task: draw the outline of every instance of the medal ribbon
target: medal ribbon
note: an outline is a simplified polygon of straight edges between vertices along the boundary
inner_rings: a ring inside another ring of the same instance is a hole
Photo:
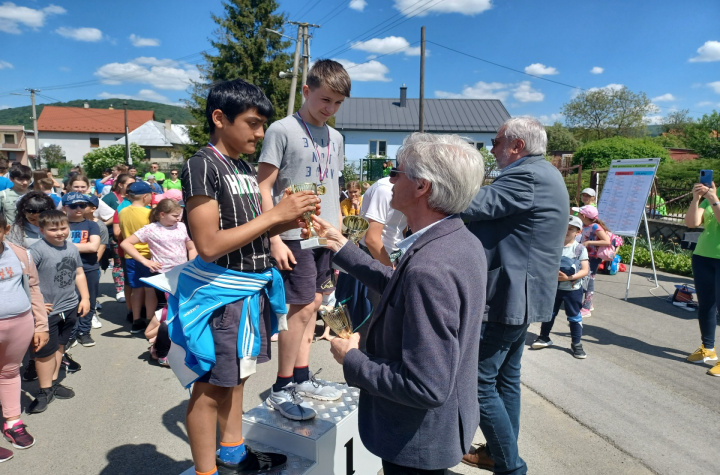
[[[232,170],[236,177],[239,183],[241,182],[245,184],[247,191],[248,189],[247,198],[254,218],[261,214],[262,214],[262,207],[257,195],[254,193],[254,189],[251,182],[247,177],[247,175],[240,172],[235,165],[225,158],[225,156],[212,144],[208,142],[208,146],[212,149],[216,156]]]
[[[327,130],[328,134],[327,145],[327,150],[325,167],[325,171],[323,173],[320,161],[321,157],[317,146],[312,135],[308,126],[304,120],[300,115],[299,112],[295,113],[302,123],[305,131],[314,147],[318,158],[318,173],[319,179],[321,184],[327,176],[329,167],[330,147],[330,136],[329,127]],[[326,129],[327,127],[326,123],[325,125]]]

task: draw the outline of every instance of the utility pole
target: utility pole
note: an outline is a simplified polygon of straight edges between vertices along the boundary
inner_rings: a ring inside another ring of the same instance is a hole
[[[424,132],[424,82],[425,76],[424,72],[425,64],[425,26],[421,26],[421,46],[420,69],[420,82],[419,105],[419,132]]]
[[[35,147],[35,162],[39,164],[40,156],[40,149],[38,132],[35,93],[41,91],[36,89],[30,88],[25,89],[30,92],[31,96],[33,120],[34,135]],[[33,170],[35,169],[35,165],[28,160],[28,162]]]
[[[300,53],[302,48],[303,34],[303,27],[298,26],[296,45],[295,49],[292,76],[290,88],[290,94],[288,104],[288,110],[287,115],[289,116],[293,114],[297,85],[298,69],[299,65]]]
[[[127,106],[127,101],[125,100],[123,101],[124,109],[124,126],[125,144],[126,162],[128,165],[132,165],[132,160],[130,152],[129,142],[128,129]]]
[[[298,40],[302,37],[303,54],[302,55],[302,74],[301,89],[306,83],[310,60],[310,50],[309,27],[319,28],[321,25],[312,24],[301,22],[291,22],[290,23],[298,26]],[[293,69],[293,77],[296,78],[296,68]],[[304,95],[302,97],[302,103],[304,104],[305,100]],[[297,44],[296,46],[296,58],[297,56]],[[292,114],[291,110],[288,114]]]

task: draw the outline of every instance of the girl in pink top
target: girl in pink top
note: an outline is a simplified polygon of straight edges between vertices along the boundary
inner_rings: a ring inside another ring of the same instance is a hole
[[[178,203],[170,199],[162,199],[149,215],[150,223],[137,231],[133,235],[126,239],[120,244],[125,253],[154,272],[164,273],[181,264],[193,259],[198,255],[193,243],[189,238],[185,224],[181,222],[183,210]],[[142,257],[133,245],[146,242],[151,252],[152,260]]]

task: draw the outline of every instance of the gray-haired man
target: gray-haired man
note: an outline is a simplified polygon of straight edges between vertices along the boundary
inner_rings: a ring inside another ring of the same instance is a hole
[[[547,277],[557,275],[569,209],[569,198],[562,176],[544,157],[548,137],[542,124],[532,117],[518,117],[507,120],[492,141],[492,151],[502,172],[493,183],[482,188],[462,216],[469,222],[468,227],[481,241],[485,250],[488,267],[487,303],[483,320],[478,369],[478,398],[481,416],[480,427],[488,444],[473,450],[462,459],[465,463],[494,471],[498,474],[525,474],[528,467],[519,455],[517,446],[520,412],[520,374],[521,360],[528,323],[550,321],[557,284]]]

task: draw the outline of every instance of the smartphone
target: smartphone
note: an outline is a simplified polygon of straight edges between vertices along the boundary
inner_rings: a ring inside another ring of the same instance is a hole
[[[700,173],[700,183],[706,186],[710,187],[712,186],[713,178],[713,170],[701,170]]]

